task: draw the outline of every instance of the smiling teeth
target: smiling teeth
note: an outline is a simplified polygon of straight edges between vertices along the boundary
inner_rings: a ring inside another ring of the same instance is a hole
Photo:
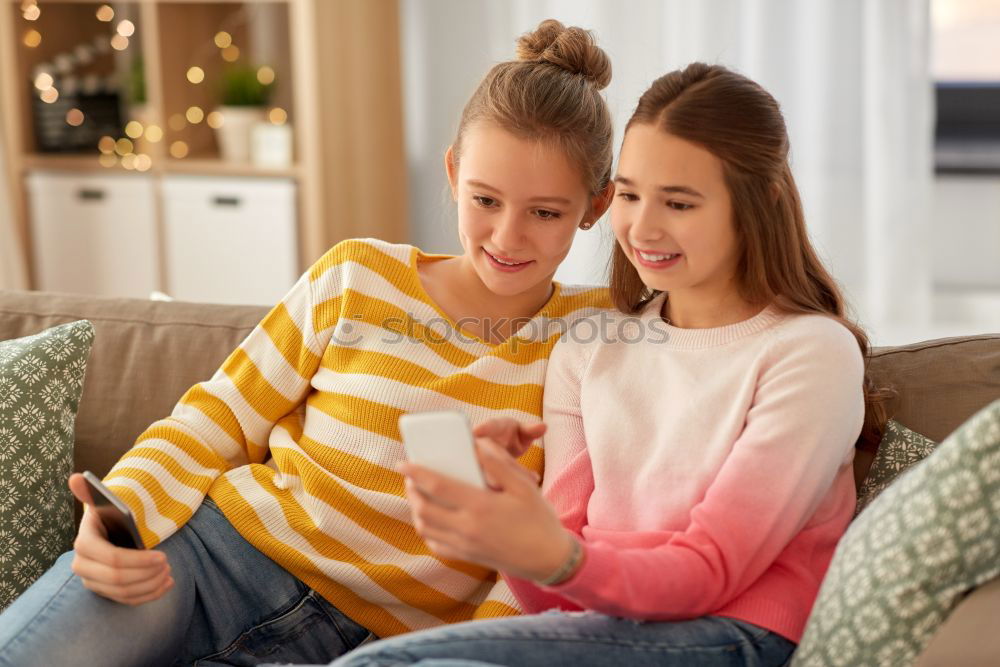
[[[517,266],[526,262],[511,262],[505,261],[500,259],[495,256],[491,255],[492,258],[499,263],[509,266]]]
[[[673,258],[679,256],[679,253],[673,254],[649,254],[637,251],[641,258],[647,261],[653,262],[657,262]]]

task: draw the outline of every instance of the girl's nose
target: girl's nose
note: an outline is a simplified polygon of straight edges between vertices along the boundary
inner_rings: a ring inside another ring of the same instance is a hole
[[[503,251],[512,252],[521,249],[523,238],[523,227],[517,214],[513,212],[503,214],[493,227],[492,239],[497,251]]]
[[[646,205],[641,205],[634,212],[630,233],[632,240],[638,243],[643,242],[657,241],[661,239],[665,236],[665,230],[661,222],[650,207]]]

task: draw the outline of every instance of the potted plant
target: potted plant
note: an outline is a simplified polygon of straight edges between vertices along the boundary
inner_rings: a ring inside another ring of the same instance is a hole
[[[222,124],[215,128],[222,158],[229,161],[247,162],[250,158],[250,137],[253,126],[266,119],[266,109],[272,93],[273,83],[263,84],[258,80],[258,68],[244,65],[236,65],[226,69],[222,74],[221,105],[218,109],[222,117]]]

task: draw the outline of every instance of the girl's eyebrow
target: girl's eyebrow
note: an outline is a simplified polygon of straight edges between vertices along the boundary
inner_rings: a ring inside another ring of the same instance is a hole
[[[529,201],[540,201],[559,203],[566,205],[571,205],[572,201],[564,197],[554,196],[538,196],[536,197],[532,197]],[[482,181],[471,179],[467,179],[465,184],[481,189],[488,190],[499,195],[503,194],[500,190]]]
[[[681,185],[666,185],[660,186],[659,190],[668,193],[681,193],[686,194],[704,199],[704,195],[689,186]],[[619,175],[614,178],[614,182],[621,184],[627,187],[635,187],[635,183],[629,179]]]
[[[482,189],[489,190],[498,194],[502,194],[500,190],[482,181],[471,179],[467,179],[465,184],[472,186]]]

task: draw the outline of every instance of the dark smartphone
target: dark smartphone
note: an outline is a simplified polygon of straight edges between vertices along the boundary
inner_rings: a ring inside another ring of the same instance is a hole
[[[97,477],[89,471],[83,471],[83,475],[89,487],[93,503],[92,508],[98,515],[107,532],[109,541],[116,546],[135,549],[144,549],[145,547],[130,509],[101,482]]]

